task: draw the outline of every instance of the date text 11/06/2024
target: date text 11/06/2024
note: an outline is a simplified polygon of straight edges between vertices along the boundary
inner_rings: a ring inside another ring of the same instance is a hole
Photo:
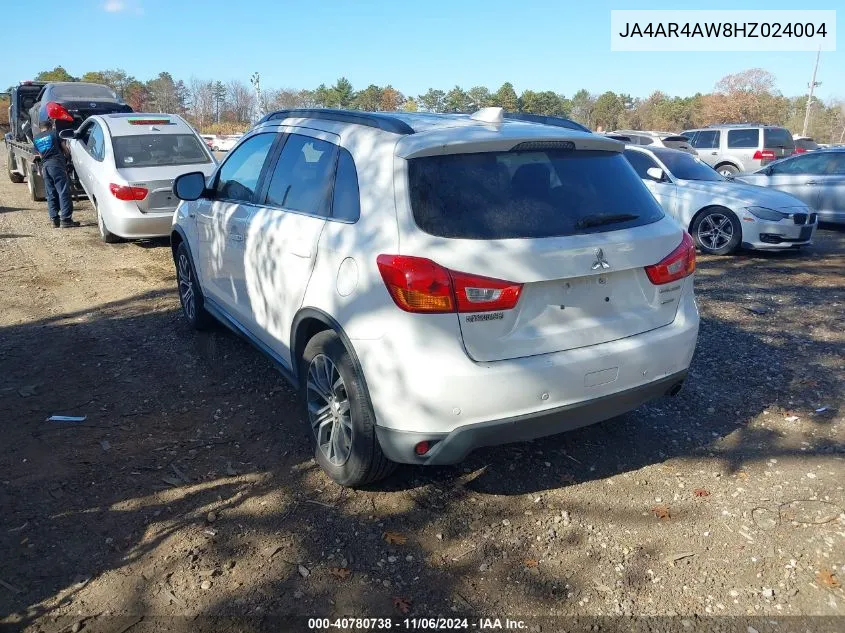
[[[345,630],[359,628],[369,630],[457,630],[527,630],[528,626],[524,621],[505,618],[479,618],[475,619],[461,618],[406,618],[402,619],[382,618],[308,618],[308,628],[312,630],[323,630],[338,629]]]

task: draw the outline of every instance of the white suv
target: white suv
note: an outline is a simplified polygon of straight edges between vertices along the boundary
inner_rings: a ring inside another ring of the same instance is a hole
[[[657,396],[678,393],[696,345],[699,319],[693,293],[694,249],[691,237],[663,212],[621,153],[624,144],[599,136],[552,125],[507,119],[500,108],[487,108],[471,116],[314,110],[281,111],[268,115],[238,143],[210,179],[198,173],[178,177],[173,189],[183,201],[174,215],[172,243],[183,313],[194,327],[204,328],[215,318],[254,342],[300,390],[315,441],[317,461],[336,482],[359,486],[387,475],[393,463],[449,464],[461,461],[472,449],[554,434],[622,414]]]

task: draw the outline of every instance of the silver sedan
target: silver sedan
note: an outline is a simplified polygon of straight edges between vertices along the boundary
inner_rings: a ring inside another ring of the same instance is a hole
[[[799,199],[785,193],[726,179],[696,157],[680,151],[666,148],[650,148],[627,146],[624,155],[664,209],[689,231],[701,252],[723,255],[733,252],[740,247],[773,250],[792,248],[809,244],[817,225],[816,215]]]
[[[217,162],[195,130],[178,115],[133,113],[129,114],[108,114],[89,117],[76,132],[65,130],[60,135],[68,142],[73,165],[82,186],[96,210],[101,239],[109,243],[127,239],[138,239],[169,235],[174,211],[179,201],[172,191],[173,180],[185,172],[200,171],[208,177],[216,168]]]
[[[845,148],[833,148],[816,150],[782,159],[750,174],[740,174],[735,178],[751,184],[774,188],[788,193],[802,200],[809,206],[817,211],[820,221],[836,223],[845,223]]]

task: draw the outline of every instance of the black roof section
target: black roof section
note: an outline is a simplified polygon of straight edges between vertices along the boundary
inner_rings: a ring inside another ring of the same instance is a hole
[[[543,115],[524,113],[516,113],[506,112],[503,118],[507,119],[523,121],[586,132],[593,133],[590,129],[570,119],[564,117],[549,115]]]
[[[356,124],[374,128],[393,133],[406,135],[414,133],[414,129],[405,122],[386,114],[345,110],[316,108],[314,109],[291,109],[275,111],[264,116],[257,125],[268,121],[281,120],[289,118],[307,118],[329,120]]]

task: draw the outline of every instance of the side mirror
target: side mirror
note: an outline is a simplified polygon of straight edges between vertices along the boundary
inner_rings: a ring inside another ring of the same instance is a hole
[[[59,138],[63,140],[71,140],[76,138],[76,132],[70,129],[66,129],[59,132]]]
[[[649,178],[655,181],[660,182],[664,181],[665,179],[664,171],[658,167],[652,167],[648,168],[646,173]]]
[[[173,187],[173,192],[179,199],[187,201],[193,201],[199,199],[205,191],[206,180],[205,175],[201,172],[190,172],[192,173],[183,174],[175,179]]]

